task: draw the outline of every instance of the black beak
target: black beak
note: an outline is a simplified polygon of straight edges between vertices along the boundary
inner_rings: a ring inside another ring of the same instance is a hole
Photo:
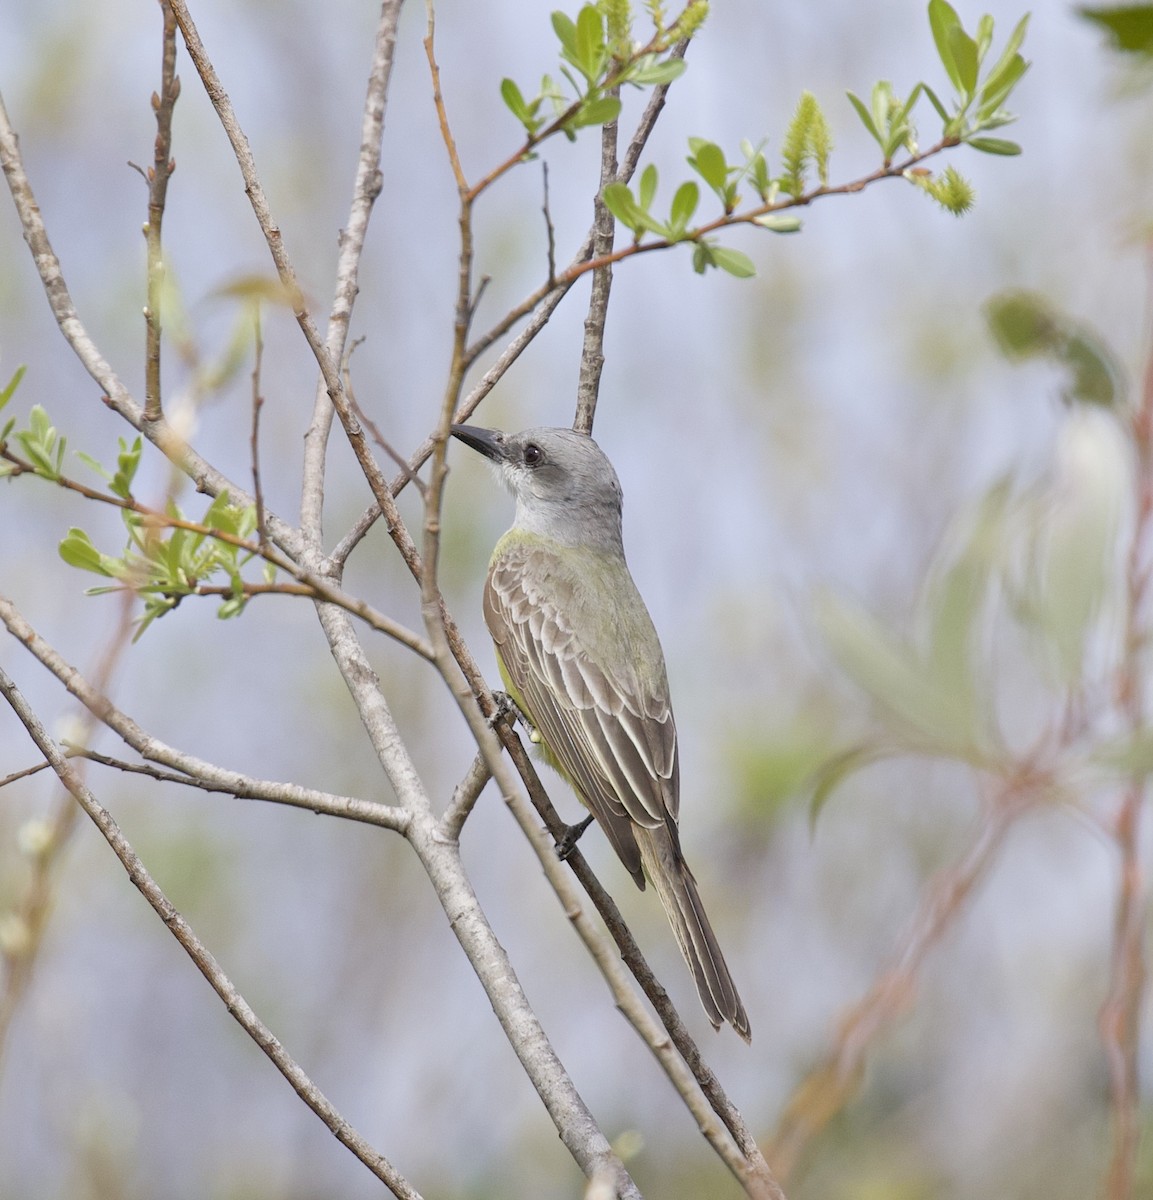
[[[468,425],[453,424],[450,428],[451,434],[475,450],[491,460],[498,463],[507,459],[507,450],[504,443],[504,434],[499,431]]]

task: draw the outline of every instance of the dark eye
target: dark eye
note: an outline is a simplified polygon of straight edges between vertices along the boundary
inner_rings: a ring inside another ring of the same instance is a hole
[[[528,443],[524,449],[523,456],[525,464],[531,467],[539,464],[544,457],[543,452],[537,444],[533,443]]]

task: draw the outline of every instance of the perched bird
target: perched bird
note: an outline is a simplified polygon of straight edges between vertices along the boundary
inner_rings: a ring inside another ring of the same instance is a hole
[[[515,522],[494,549],[484,593],[484,613],[507,689],[541,739],[547,759],[565,777],[594,816],[641,890],[648,878],[655,886],[710,1021],[717,1029],[726,1019],[743,1039],[750,1040],[749,1021],[684,858],[678,833],[679,775],[677,740],[663,653],[653,623],[629,571],[622,543],[622,491],[612,464],[591,437],[566,429],[536,427],[513,435],[468,425],[453,425],[453,435],[492,461],[516,500]]]

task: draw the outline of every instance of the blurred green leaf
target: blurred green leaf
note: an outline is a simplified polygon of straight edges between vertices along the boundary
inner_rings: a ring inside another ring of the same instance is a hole
[[[1094,751],[1091,757],[1095,763],[1128,776],[1144,777],[1153,774],[1153,730],[1141,729],[1130,735],[1103,744]]]
[[[1153,5],[1146,4],[1120,6],[1080,7],[1074,10],[1084,19],[1097,25],[1107,31],[1112,41],[1113,49],[1153,58]]]
[[[1062,313],[1040,294],[1026,291],[1009,291],[991,297],[985,304],[986,319],[1001,350],[1009,359],[1047,358],[1069,371],[1069,384],[1062,393],[1064,401],[1116,407],[1125,399],[1123,374],[1109,346],[1096,331]]]
[[[935,675],[931,663],[922,657],[912,645],[894,635],[870,614],[829,592],[819,595],[814,613],[824,639],[845,672],[883,707],[921,751],[970,759],[981,756],[982,748],[975,744],[974,730],[979,727],[979,715],[973,711],[973,694],[956,689],[954,681]]]
[[[836,789],[853,774],[886,757],[893,752],[871,744],[861,744],[843,750],[824,760],[810,778],[809,819],[810,833],[814,833],[821,813]]]

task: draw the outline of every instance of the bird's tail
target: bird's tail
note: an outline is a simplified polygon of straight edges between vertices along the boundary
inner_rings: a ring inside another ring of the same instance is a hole
[[[717,1028],[726,1020],[747,1043],[752,1039],[747,1015],[701,901],[694,878],[680,850],[675,833],[665,826],[652,829],[635,826],[633,831],[640,848],[645,873],[653,883],[670,923],[682,953],[693,975],[701,1002],[713,1026]]]

